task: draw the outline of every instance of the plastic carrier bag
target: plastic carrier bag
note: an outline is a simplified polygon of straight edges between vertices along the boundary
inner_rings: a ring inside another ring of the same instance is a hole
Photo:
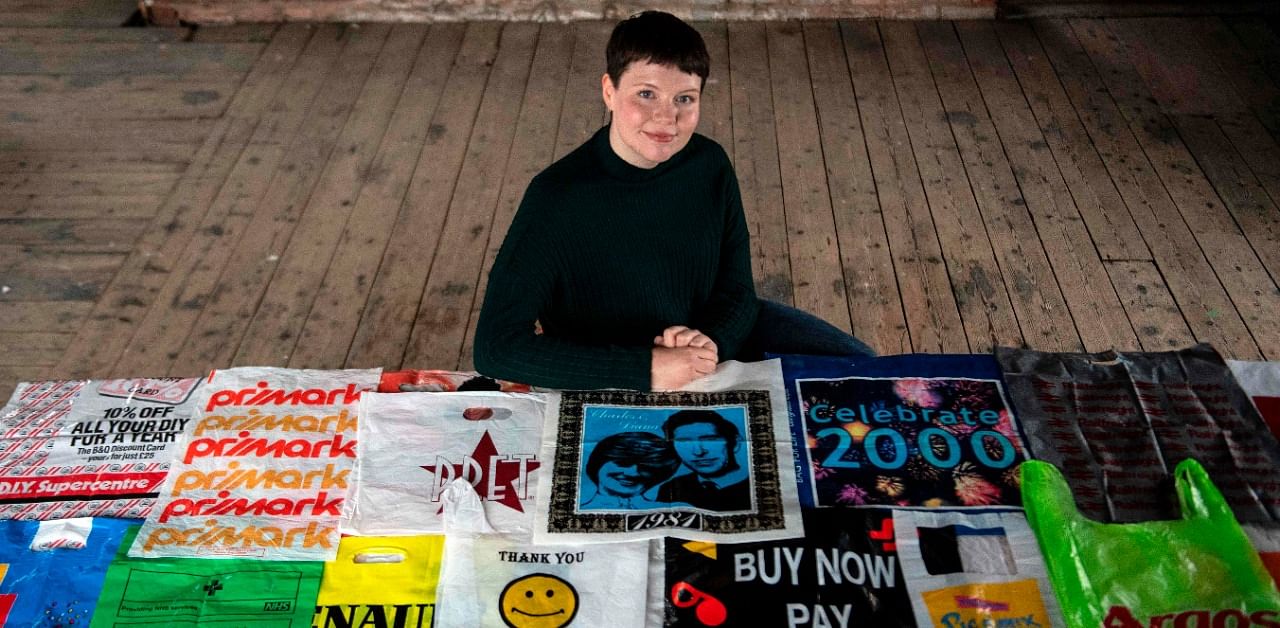
[[[942,628],[1000,627],[1005,628],[1049,628],[1063,625],[1036,541],[1021,513],[894,510],[893,517],[899,559],[918,625]]]
[[[436,591],[443,551],[444,537],[437,535],[391,537],[344,537],[340,542],[336,559],[325,563],[316,606],[316,614],[310,626],[318,628],[335,628],[345,626],[383,626],[389,628],[425,628],[431,626],[435,607]]]
[[[1142,628],[1161,626],[1184,628],[1218,626],[1237,628],[1280,626],[1280,595],[1226,502],[1199,463],[1188,458],[1177,465],[1174,475],[1182,519],[1108,525],[1085,518],[1077,509],[1064,477],[1052,464],[1031,460],[1022,466],[1022,485],[1027,518],[1041,545],[1050,576],[1068,624],[1073,627]]]
[[[128,527],[137,523],[133,520],[76,518],[44,521],[0,521],[0,628],[46,625],[53,626],[87,626],[101,590],[108,566],[120,545]]]

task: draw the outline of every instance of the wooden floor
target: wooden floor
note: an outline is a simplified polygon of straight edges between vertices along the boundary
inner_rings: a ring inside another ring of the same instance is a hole
[[[487,272],[530,176],[586,139],[605,120],[598,89],[609,24],[285,25],[166,30],[113,27],[129,15],[131,1],[14,0],[0,10],[0,396],[17,381],[38,378],[192,375],[230,365],[466,368]],[[985,352],[1000,344],[1052,351],[1161,350],[1206,340],[1230,358],[1280,360],[1280,28],[1260,18],[1231,16],[1014,22],[810,22],[699,24],[714,57],[700,130],[724,145],[735,161],[752,234],[755,275],[761,295],[808,309],[862,337],[880,352]]]

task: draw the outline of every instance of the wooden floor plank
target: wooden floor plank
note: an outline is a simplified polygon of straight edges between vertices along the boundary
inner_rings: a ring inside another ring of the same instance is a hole
[[[911,350],[926,353],[968,353],[969,345],[947,271],[933,218],[923,187],[877,25],[868,21],[841,22],[842,38],[855,93],[879,205],[881,209],[898,290],[902,300]]]
[[[0,196],[42,196],[47,197],[70,196],[166,196],[178,178],[176,173],[68,173],[46,172],[34,173],[0,174]]]
[[[165,280],[148,302],[150,308],[140,315],[133,335],[115,367],[117,372],[127,372],[143,364],[147,373],[166,374],[170,366],[218,285],[219,277],[233,255],[290,144],[344,45],[339,26],[317,28],[314,34],[292,28],[281,32],[277,42],[290,41],[297,62],[272,68],[278,91],[271,90],[268,98],[259,98],[256,112],[261,117],[247,118],[238,130],[245,134],[227,143],[228,151],[222,158],[230,164],[199,220],[185,247],[167,267]]]
[[[73,301],[0,301],[0,329],[15,332],[39,331],[44,332],[75,333],[83,320],[87,318],[93,307],[93,303],[87,300]]]
[[[82,75],[0,75],[0,113],[9,119],[27,122],[56,122],[74,119],[85,120],[130,120],[211,118],[221,116],[239,84],[240,76],[211,76],[184,78],[146,75],[94,76],[86,78]]]
[[[704,39],[710,58],[709,75],[700,97],[700,118],[698,132],[711,138],[723,147],[727,153],[731,153],[733,139],[732,98],[730,82],[728,36],[726,24],[722,22],[702,22],[694,24]]]
[[[52,250],[68,250],[78,252],[126,253],[133,248],[137,240],[150,222],[144,219],[95,219],[73,220],[20,218],[22,219],[0,219],[0,243],[15,245],[36,246]]]
[[[794,304],[794,293],[788,248],[786,215],[783,209],[783,194],[772,93],[770,89],[768,45],[765,24],[732,22],[728,28],[730,60],[733,132],[733,149],[725,148],[733,157],[751,240],[754,279],[759,297],[790,305]]]
[[[1273,203],[1280,203],[1280,86],[1270,79],[1258,58],[1249,51],[1225,22],[1219,19],[1193,20],[1183,28],[1196,31],[1200,52],[1209,57],[1216,70],[1231,82],[1235,95],[1246,107],[1251,114],[1222,115],[1215,113],[1213,117],[1270,196]]]
[[[783,207],[787,212],[787,238],[795,305],[845,330],[851,329],[849,306],[828,187],[802,29],[798,22],[772,22],[767,27],[770,72],[769,76],[777,124],[778,159],[783,189]]]
[[[975,352],[985,352],[996,346],[1024,346],[1024,338],[970,185],[964,175],[965,169],[913,23],[883,21],[880,26],[894,83],[910,135],[910,141],[922,179],[960,310],[970,347]]]
[[[471,69],[455,61],[463,38],[464,26],[460,24],[433,24],[400,97],[394,114],[333,256],[288,365],[303,368],[340,368],[344,363],[378,270],[379,264],[400,212],[416,212],[418,208],[404,205],[407,190],[415,176],[426,177],[434,155],[422,155],[426,139],[432,132],[431,123],[452,67],[459,67],[459,72]],[[419,166],[427,168],[420,175],[416,171]]]
[[[1170,119],[1154,105],[1137,68],[1146,66],[1146,59],[1132,54],[1125,41],[1116,37],[1106,21],[1081,20],[1072,22],[1075,33],[1097,66],[1107,68],[1099,74],[1112,93],[1121,112],[1153,167],[1154,172],[1190,229],[1192,235],[1211,264],[1251,336],[1244,349],[1251,354],[1258,346],[1275,347],[1276,357],[1280,355],[1280,291],[1228,210],[1180,138]]]
[[[151,27],[147,28],[113,28],[78,26],[62,27],[45,26],[39,27],[25,27],[11,26],[7,25],[0,26],[0,44],[63,43],[67,44],[120,42],[133,43],[175,43],[184,41],[190,36],[190,28]]]
[[[190,372],[192,364],[199,370],[230,366],[244,332],[250,322],[273,273],[316,186],[323,167],[332,153],[390,30],[389,23],[345,29],[342,53],[327,72],[321,85],[277,168],[271,176],[264,195],[253,206],[252,217],[234,247],[203,310],[178,354],[172,373]]]
[[[152,159],[137,159],[128,154],[97,151],[57,151],[49,152],[10,154],[0,153],[0,173],[56,173],[69,174],[73,173],[144,174],[172,174],[179,175],[185,172],[190,154],[176,161],[163,161]]]
[[[326,164],[272,275],[270,281],[235,354],[233,364],[277,364],[286,362],[291,354],[338,241],[360,191],[370,172],[370,167],[426,33],[426,25],[397,25],[391,32],[337,141],[336,148]]]
[[[1048,351],[1079,351],[1082,344],[1064,297],[1020,188],[1000,137],[990,118],[952,24],[948,22],[919,23],[917,28],[957,147],[1002,277],[1020,327],[1028,345]]]
[[[0,158],[20,157],[27,153],[47,151],[77,151],[94,150],[128,152],[142,158],[150,157],[164,161],[175,161],[191,155],[209,135],[214,126],[214,121],[201,119],[177,119],[173,120],[116,120],[107,122],[95,120],[39,121],[8,121],[0,138]]]
[[[311,29],[301,25],[293,25],[282,29],[242,84],[227,112],[197,152],[191,158],[191,165],[137,247],[129,256],[67,351],[49,374],[54,377],[105,377],[119,357],[177,263],[187,253],[189,242],[209,205],[221,189],[264,109],[271,101],[311,35]]]
[[[1272,83],[1280,85],[1280,34],[1268,24],[1263,16],[1231,16],[1224,19],[1239,40],[1257,61],[1263,74],[1270,77]]]
[[[1249,167],[1214,120],[1199,116],[1178,116],[1173,120],[1180,136],[1236,222],[1242,235],[1273,281],[1280,277],[1280,210]],[[1254,285],[1260,290],[1267,285],[1264,281]]]
[[[42,20],[36,28],[0,23],[0,340],[21,343],[37,365],[0,365],[0,387],[8,390],[18,378],[189,374],[216,364],[470,368],[471,341],[487,275],[530,178],[608,121],[598,89],[611,22],[563,24],[275,25],[154,31],[76,26],[72,10],[101,17],[112,0],[11,0]],[[1280,38],[1274,21],[1242,16],[949,24],[890,22],[697,23],[713,58],[698,131],[723,144],[736,164],[753,239],[754,271],[760,295],[800,305],[853,330],[882,352],[982,352],[997,344],[1026,344],[1036,349],[1165,349],[1208,340],[1226,356],[1257,359],[1280,355],[1280,66]],[[394,35],[362,53],[343,54],[386,33]]]
[[[541,28],[518,118],[515,124],[515,134],[489,234],[477,292],[471,308],[459,368],[473,369],[474,332],[484,297],[488,276],[529,182],[536,174],[551,164],[555,149],[559,115],[562,109],[566,83],[572,59],[573,40],[569,26],[545,24]],[[724,106],[728,108],[727,87],[722,91]]]
[[[1028,23],[998,22],[995,27],[1027,100],[1094,243],[1102,260],[1140,259],[1149,261],[1152,257],[1125,203],[1105,165],[1102,158],[1077,114],[1054,68],[1047,59],[1036,35]],[[1074,85],[1072,77],[1065,76],[1065,81]]]
[[[12,244],[0,244],[0,301],[9,302],[83,302],[91,305],[103,292],[104,288],[121,266],[126,254],[73,251],[59,251]],[[29,329],[15,329],[15,331],[33,331]],[[52,326],[43,331],[55,330]]]
[[[429,273],[430,260],[439,244],[439,235],[454,191],[489,73],[497,53],[501,24],[472,22],[467,27],[467,32],[428,133],[419,166],[406,194],[403,211],[397,217],[347,358],[347,367],[380,367],[399,368]]]
[[[1197,341],[1187,324],[1165,281],[1154,263],[1145,261],[1114,261],[1105,264],[1108,275],[1120,294],[1125,296],[1123,303],[1130,323],[1137,332],[1143,351],[1166,351],[1187,347]]]
[[[55,363],[71,341],[73,334],[48,332],[22,332],[0,331],[0,347],[5,347],[5,351],[0,351],[0,366],[19,367],[46,366]]]
[[[1221,351],[1243,359],[1257,359],[1261,354],[1209,262],[1196,244],[1195,238],[1183,220],[1126,121],[1069,25],[1064,22],[1036,22],[1036,30],[1048,56],[1062,78],[1064,87],[1118,189],[1135,219],[1180,310],[1198,339],[1214,344]],[[1121,292],[1122,299],[1131,298]]]
[[[1010,201],[1015,206],[1024,204],[1034,221],[1035,238],[1027,237],[1028,245],[1042,246],[1085,350],[1092,352],[1108,350],[1138,350],[1139,344],[1133,328],[1120,322],[1126,320],[1125,311],[1111,282],[1099,280],[1107,273],[1046,140],[1008,62],[991,24],[982,22],[956,22],[955,26],[964,45],[964,54],[991,118],[975,123],[975,132],[986,134],[988,124],[994,125],[994,139],[999,142],[1022,197]],[[1001,154],[992,158],[1004,162]],[[1000,184],[1009,189],[1009,182]],[[1007,181],[1002,172],[998,177]]]
[[[136,0],[8,0],[0,6],[0,24],[16,27],[42,27],[65,28],[71,27],[94,28],[108,28],[121,26],[138,7]]]
[[[612,25],[601,22],[590,21],[573,23],[574,48],[573,63],[565,88],[566,93],[560,113],[555,158],[559,159],[589,139],[600,127],[608,111],[603,104],[600,79],[606,70],[604,52]]]
[[[803,29],[825,170],[824,174],[834,218],[834,234],[838,239],[838,251],[853,334],[882,354],[910,353],[911,347],[882,212],[876,193],[875,183],[839,27],[833,22],[805,22]]]
[[[209,25],[199,25],[190,36],[191,41],[203,43],[269,42],[280,25],[275,23],[240,23],[241,24]]]
[[[262,50],[262,43],[223,43],[213,44],[182,42],[177,43],[83,42],[72,43],[50,42],[12,42],[0,48],[0,74],[94,74],[117,75],[129,74],[174,75],[194,78],[222,74],[242,74],[250,69]]]
[[[75,219],[142,219],[154,217],[164,200],[165,195],[137,196],[78,196],[6,195],[0,194],[0,219],[25,218],[34,218],[60,220]]]
[[[535,26],[510,22],[503,30],[498,52],[482,99],[445,222],[401,364],[414,368],[436,365],[454,369],[461,361],[466,329],[482,277],[478,272],[482,267],[501,188],[493,183],[504,179],[519,113],[518,103],[525,92],[538,34]]]

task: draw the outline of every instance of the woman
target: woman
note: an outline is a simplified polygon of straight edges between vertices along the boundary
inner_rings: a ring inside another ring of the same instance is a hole
[[[649,432],[630,431],[612,434],[598,441],[590,452],[584,472],[595,487],[588,498],[586,486],[579,488],[584,499],[580,502],[582,510],[642,510],[656,508],[667,508],[684,505],[656,501],[645,493],[669,479],[681,464],[674,451],[663,437]]]
[[[532,179],[492,269],[475,336],[474,366],[483,374],[500,379],[560,389],[674,390],[714,371],[719,361],[760,359],[764,352],[834,355],[874,355],[869,348],[850,335],[813,316],[790,307],[757,299],[752,278],[749,237],[736,175],[722,147],[694,131],[700,116],[700,98],[711,64],[702,38],[691,26],[669,14],[649,10],[617,24],[606,49],[607,71],[601,78],[601,95],[611,114],[611,124]]]

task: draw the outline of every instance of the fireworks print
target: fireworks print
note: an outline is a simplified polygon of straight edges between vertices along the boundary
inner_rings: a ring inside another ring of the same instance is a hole
[[[803,421],[815,505],[824,506],[1000,507],[1022,505],[1017,471],[1026,451],[998,380],[958,378],[882,378],[852,377],[837,379],[796,379],[795,384]]]

